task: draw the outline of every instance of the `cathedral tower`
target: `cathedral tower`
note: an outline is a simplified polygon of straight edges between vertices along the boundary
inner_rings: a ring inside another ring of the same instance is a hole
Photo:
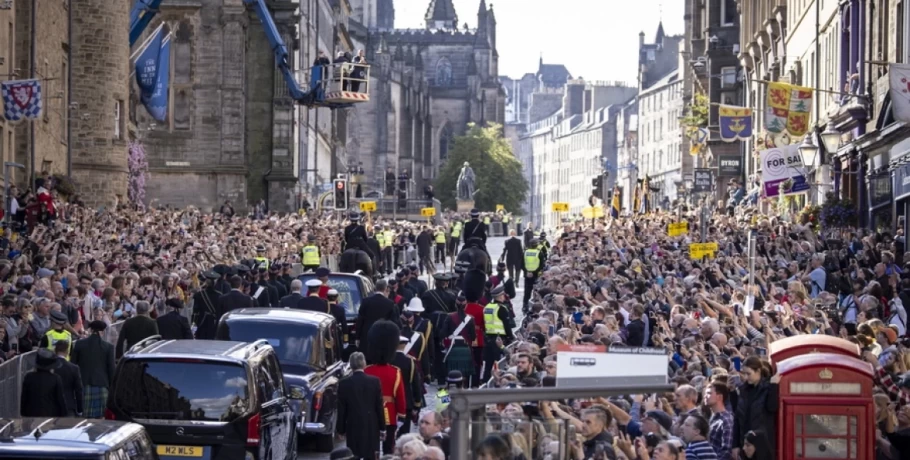
[[[431,0],[425,16],[427,30],[440,29],[445,29],[450,30],[457,29],[458,25],[458,18],[452,0]]]
[[[118,198],[122,204],[127,198],[128,168],[127,164],[128,138],[127,130],[129,91],[129,44],[125,33],[117,33],[129,29],[129,11],[131,2],[120,0],[79,0],[78,5],[72,9],[72,94],[71,127],[72,175],[78,186],[78,191],[87,206],[112,206]]]

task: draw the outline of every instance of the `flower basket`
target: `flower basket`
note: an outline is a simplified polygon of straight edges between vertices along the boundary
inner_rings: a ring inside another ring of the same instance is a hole
[[[52,176],[55,189],[61,197],[67,198],[75,196],[76,192],[76,184],[72,178],[62,174],[56,174]]]
[[[839,198],[832,193],[827,193],[825,203],[820,207],[819,220],[823,228],[831,229],[854,227],[858,224],[858,213],[856,207],[850,200]]]

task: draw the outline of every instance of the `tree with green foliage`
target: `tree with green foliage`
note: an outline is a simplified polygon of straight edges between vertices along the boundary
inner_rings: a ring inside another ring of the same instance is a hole
[[[510,143],[502,135],[502,125],[489,123],[483,128],[471,122],[465,135],[454,138],[446,162],[435,182],[434,187],[437,197],[445,208],[456,209],[457,180],[464,162],[469,162],[476,176],[475,192],[474,199],[476,208],[482,211],[495,211],[497,203],[503,205],[507,211],[517,214],[529,191],[529,186],[522,172],[522,165],[513,154]]]

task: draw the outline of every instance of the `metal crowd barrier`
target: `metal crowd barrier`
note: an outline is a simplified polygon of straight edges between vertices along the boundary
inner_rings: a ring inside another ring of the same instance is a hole
[[[501,372],[508,369],[511,356],[517,348],[518,344],[522,341],[517,340],[505,347],[505,356],[497,362],[497,365]],[[494,383],[494,377],[491,376],[488,381],[482,384],[479,388],[495,388],[496,386]]]
[[[35,369],[35,365],[36,351],[30,352],[16,356],[0,364],[0,418],[18,418],[20,415],[20,404],[22,384],[25,375]]]

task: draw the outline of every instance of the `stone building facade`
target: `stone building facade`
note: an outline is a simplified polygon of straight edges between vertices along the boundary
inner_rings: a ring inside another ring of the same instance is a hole
[[[14,79],[18,77],[14,74],[19,66],[16,56],[17,48],[16,35],[16,6],[15,2],[10,2],[7,8],[0,9],[0,73],[6,75],[3,79]],[[0,117],[0,156],[3,162],[10,161],[20,161],[16,148],[16,128],[14,124],[7,122],[4,117]],[[14,182],[22,181],[24,176],[20,173],[14,176]]]
[[[43,114],[39,119],[33,122],[19,124],[16,128],[16,138],[15,161],[26,166],[26,171],[32,172],[32,151],[34,151],[34,169],[36,173],[69,174],[68,149],[69,82],[70,49],[69,36],[70,3],[66,1],[56,2],[35,2],[35,31],[32,35],[32,2],[18,2],[15,12],[15,67],[21,70],[18,76],[9,79],[28,79],[33,69],[31,59],[35,56],[34,75],[42,82]]]
[[[125,32],[122,36],[113,31],[128,31],[130,3],[120,0],[78,0],[78,8],[75,3],[69,4],[72,9],[71,46],[73,69],[71,85],[72,107],[70,142],[72,176],[85,203],[90,206],[105,206],[109,208],[118,201],[123,202],[127,196],[128,169],[127,162],[128,137],[129,71],[129,47]]]
[[[434,179],[445,160],[454,137],[464,133],[469,123],[484,124],[488,122],[505,123],[505,94],[498,78],[498,54],[496,50],[496,22],[493,10],[480,0],[475,31],[458,26],[458,18],[450,0],[431,0],[428,7],[425,30],[410,30],[386,29],[387,22],[374,22],[368,17],[357,17],[356,13],[362,10],[365,0],[356,0],[352,3],[355,14],[351,23],[351,31],[356,47],[365,49],[371,65],[371,102],[359,105],[350,111],[347,122],[348,140],[346,149],[349,161],[362,162],[364,169],[373,175],[364,178],[365,192],[381,190],[385,172],[389,167],[398,172],[406,169],[413,179],[411,191],[417,192]],[[387,18],[395,13],[388,10],[389,3],[379,2],[376,18]]]

